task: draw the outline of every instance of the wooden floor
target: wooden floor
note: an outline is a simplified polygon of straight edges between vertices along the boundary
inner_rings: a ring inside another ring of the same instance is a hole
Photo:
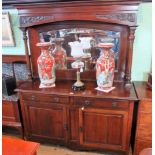
[[[36,155],[103,155],[105,154],[97,153],[87,152],[75,151],[62,147],[57,146],[45,145],[41,145],[37,153],[39,153]],[[106,155],[108,155],[107,153]]]
[[[113,154],[108,154],[93,152],[87,152],[79,151],[71,150],[65,147],[55,146],[48,144],[41,144],[40,147],[37,152],[37,155],[111,155]],[[17,134],[13,134],[9,132],[10,133],[4,132],[3,131],[3,135],[17,138],[21,138],[20,135]],[[132,155],[132,153],[129,154]]]

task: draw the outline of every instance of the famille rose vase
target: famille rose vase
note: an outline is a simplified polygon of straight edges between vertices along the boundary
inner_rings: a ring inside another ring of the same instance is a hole
[[[101,55],[100,56],[97,60],[96,65],[96,76],[97,84],[99,88],[104,90],[104,89],[112,87],[113,83],[114,75],[115,65],[114,54],[113,50],[110,49],[113,48],[114,44],[112,43],[100,43],[99,42],[98,47],[102,49]]]
[[[55,38],[53,41],[55,45],[55,47],[52,53],[52,54],[54,57],[56,65],[56,69],[66,69],[67,68],[66,61],[66,55],[67,57],[65,49],[62,48],[62,42],[65,41],[61,38]]]
[[[38,68],[39,77],[41,82],[39,88],[45,88],[54,87],[55,85],[55,79],[56,81],[55,72],[55,62],[54,57],[50,54],[50,50],[52,45],[52,43],[48,42],[44,42],[42,43],[38,43],[35,45],[41,48],[41,54],[38,58],[37,60]]]

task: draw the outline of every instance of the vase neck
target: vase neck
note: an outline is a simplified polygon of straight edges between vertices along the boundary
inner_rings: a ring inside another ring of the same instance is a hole
[[[111,56],[110,55],[110,48],[103,48],[102,51],[102,55],[106,56],[107,57]]]
[[[41,52],[41,54],[47,56],[45,55],[49,55],[49,51],[44,49],[42,49]]]

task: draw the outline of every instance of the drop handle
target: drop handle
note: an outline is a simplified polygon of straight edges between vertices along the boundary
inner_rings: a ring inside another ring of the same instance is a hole
[[[31,96],[31,100],[35,100],[35,96]]]
[[[112,107],[115,108],[117,107],[117,102],[112,102]]]
[[[84,104],[85,102],[85,106],[91,105],[90,104],[91,102],[87,100],[85,100]]]
[[[59,98],[57,97],[55,97],[54,100],[54,102],[59,102]]]

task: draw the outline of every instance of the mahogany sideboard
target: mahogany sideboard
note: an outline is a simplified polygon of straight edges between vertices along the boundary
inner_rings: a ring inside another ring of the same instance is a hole
[[[28,80],[17,89],[20,97],[20,102],[24,124],[25,138],[40,141],[47,141],[65,145],[72,148],[81,149],[101,150],[114,151],[114,153],[123,154],[129,154],[130,140],[132,120],[134,104],[137,99],[137,96],[131,80],[131,73],[133,46],[135,36],[134,35],[137,25],[137,13],[140,0],[112,0],[110,1],[106,0],[86,1],[88,0],[78,1],[41,1],[43,0],[35,1],[31,0],[33,2],[14,4],[18,11],[20,27],[23,33],[23,38],[25,47],[25,51],[28,73]],[[86,90],[79,92],[73,92],[71,88],[76,78],[75,70],[71,69],[56,69],[56,76],[57,79],[55,88],[45,89],[39,89],[38,72],[37,60],[40,54],[40,50],[35,44],[41,41],[40,37],[45,33],[66,29],[66,30],[73,29],[90,29],[103,31],[118,32],[120,40],[118,58],[114,78],[116,89],[109,93],[99,92],[93,88],[97,88],[95,74],[95,70],[84,71],[81,75],[81,80],[85,82]]]
[[[148,88],[147,83],[148,82],[134,82],[134,84],[138,99],[139,99],[139,104],[138,109],[136,131],[135,141],[134,148],[134,155],[139,155],[139,154],[143,149],[148,148],[152,148],[152,91]]]
[[[86,81],[86,91],[75,92],[71,89],[73,81],[56,81],[56,87],[54,88],[39,89],[39,81],[35,81],[31,82],[26,82],[20,86],[17,90],[20,96],[20,101],[23,119],[24,127],[24,135],[26,139],[30,140],[34,140],[48,142],[52,142],[55,144],[62,144],[72,148],[88,150],[100,150],[113,151],[117,154],[128,154],[130,145],[130,138],[132,119],[134,105],[134,101],[137,99],[133,85],[129,88],[125,87],[123,83],[116,83],[113,85],[117,88],[109,93],[105,93],[95,90],[96,86],[96,82],[90,82]]]

